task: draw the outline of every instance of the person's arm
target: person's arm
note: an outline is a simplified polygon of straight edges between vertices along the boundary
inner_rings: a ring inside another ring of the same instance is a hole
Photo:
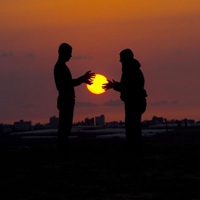
[[[109,82],[104,84],[103,83],[102,88],[106,90],[111,89],[113,89],[117,91],[121,91],[121,83],[114,80],[110,81],[110,80],[107,81]]]
[[[87,71],[84,75],[78,78],[74,79],[72,79],[73,85],[74,87],[79,85],[83,83],[85,83],[91,85],[93,82],[93,78],[95,77],[95,73],[90,72],[92,71]]]
[[[120,92],[122,90],[122,86],[121,82],[118,82],[114,81],[114,85],[113,89],[116,91]]]

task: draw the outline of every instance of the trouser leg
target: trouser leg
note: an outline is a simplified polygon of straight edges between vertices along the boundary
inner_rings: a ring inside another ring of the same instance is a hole
[[[60,109],[59,112],[59,118],[58,135],[58,146],[62,148],[62,147],[66,147],[68,144],[68,138],[71,132],[72,125],[73,121],[73,107],[69,107],[69,109],[65,110],[67,109]]]
[[[132,116],[126,116],[125,124],[126,132],[126,138],[128,147],[134,150],[139,150],[141,147],[142,143],[142,139],[141,124],[141,115],[134,115]]]

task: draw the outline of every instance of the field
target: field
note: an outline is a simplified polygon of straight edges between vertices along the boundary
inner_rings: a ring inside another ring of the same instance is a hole
[[[200,199],[200,193],[199,189],[200,183],[200,130],[196,128],[184,128],[176,131],[149,137],[144,137],[143,158],[137,159],[128,153],[124,139],[116,137],[108,139],[97,139],[91,134],[71,140],[69,149],[61,155],[57,151],[55,138],[47,139],[32,139],[23,140],[19,138],[6,137],[1,137],[1,144],[0,185],[0,199],[4,200],[8,199],[17,200],[107,200],[130,200],[134,199],[141,200],[145,200],[156,199],[160,200],[185,199]]]

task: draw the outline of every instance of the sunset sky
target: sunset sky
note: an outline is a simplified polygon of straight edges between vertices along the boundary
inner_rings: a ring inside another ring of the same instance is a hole
[[[57,49],[60,43],[65,42],[70,44],[73,48],[73,57],[67,64],[71,71],[73,78],[83,75],[88,70],[105,75],[109,79],[120,80],[121,74],[121,64],[119,60],[119,52],[126,48],[131,48],[139,61],[146,80],[145,85],[148,95],[147,100],[148,104],[147,109],[143,116],[143,120],[147,120],[155,116],[163,117],[169,119],[191,119],[200,120],[200,34],[200,0],[70,0],[0,0],[0,22],[1,26],[0,37],[0,123],[12,123],[21,119],[26,120],[31,120],[33,124],[39,122],[43,123],[48,122],[50,116],[58,116],[58,111],[56,107],[57,93],[54,82],[53,73],[54,64],[57,60]],[[76,96],[76,102],[74,114],[74,122],[104,114],[107,121],[124,120],[124,109],[123,104],[120,100],[118,92],[110,90],[100,95],[94,95],[87,90],[86,85],[82,85],[75,88]]]

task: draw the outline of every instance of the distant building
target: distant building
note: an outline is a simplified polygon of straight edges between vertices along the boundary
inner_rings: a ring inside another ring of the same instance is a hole
[[[102,116],[95,117],[95,125],[98,126],[104,126],[105,124],[105,116],[104,115],[100,115]]]
[[[162,117],[153,116],[152,119],[152,123],[155,124],[163,124],[164,122],[164,118]]]
[[[58,124],[59,120],[56,116],[52,116],[51,118],[50,116],[49,123],[50,128],[56,128],[54,129],[58,128]]]
[[[13,132],[13,125],[8,125],[0,124],[0,134],[6,133],[10,133]]]
[[[14,131],[30,131],[32,127],[32,125],[31,121],[25,121],[21,120],[17,122],[14,122]]]
[[[94,120],[94,118],[85,118],[85,125],[87,125],[94,126],[95,125]]]
[[[33,130],[41,130],[45,129],[45,125],[40,123],[36,123],[33,127]]]

